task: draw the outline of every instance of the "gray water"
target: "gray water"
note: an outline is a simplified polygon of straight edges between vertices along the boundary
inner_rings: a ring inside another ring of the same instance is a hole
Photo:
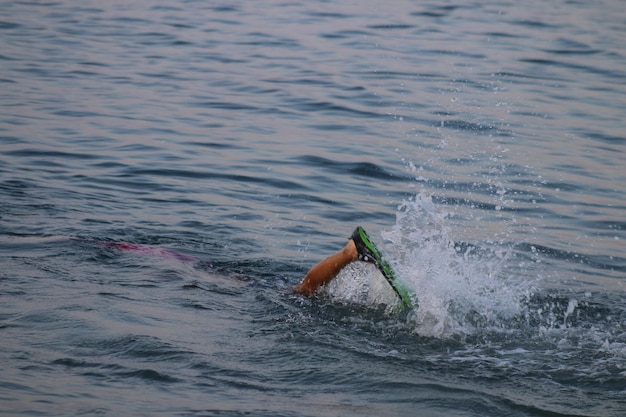
[[[0,415],[292,416],[622,416],[626,411],[626,221],[623,117],[626,112],[626,12],[622,1],[437,2],[375,1],[99,2],[2,2],[0,16]],[[402,313],[385,281],[369,265],[353,264],[315,298],[302,298],[290,290],[314,263],[341,247],[360,223],[386,253],[404,282],[418,295],[419,309]],[[141,251],[117,251],[117,241],[140,245]]]

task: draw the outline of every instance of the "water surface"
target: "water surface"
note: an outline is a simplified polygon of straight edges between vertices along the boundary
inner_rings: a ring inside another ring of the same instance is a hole
[[[626,17],[621,1],[444,3],[351,1],[339,2],[165,2],[14,2],[0,5],[0,362],[0,414],[8,415],[213,415],[351,416],[410,415],[622,416],[626,410],[625,171],[623,167],[626,61],[623,43]],[[304,299],[289,290],[314,263],[342,246],[357,224],[362,224],[385,251],[406,283],[418,293],[420,309],[399,313],[387,284],[367,265],[354,264],[316,298]],[[115,242],[146,245],[148,254],[115,250]]]

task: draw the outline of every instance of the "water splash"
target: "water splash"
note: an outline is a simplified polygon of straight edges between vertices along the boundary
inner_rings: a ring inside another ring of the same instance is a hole
[[[408,318],[416,333],[425,336],[443,338],[472,334],[478,329],[502,328],[505,322],[523,314],[530,294],[530,284],[519,279],[505,276],[503,268],[509,258],[509,250],[481,248],[463,243],[456,243],[450,238],[451,233],[447,224],[448,214],[437,209],[429,195],[419,194],[399,205],[396,215],[396,223],[382,234],[381,247],[407,286],[417,294],[419,307],[410,314]],[[344,301],[371,305],[386,304],[389,311],[393,311],[397,301],[392,290],[372,265],[356,263],[345,269],[328,287],[327,292]]]
[[[478,247],[465,243],[453,242],[447,221],[448,214],[437,209],[429,195],[419,194],[399,205],[396,215],[396,223],[391,229],[383,232],[383,238],[390,243],[387,247],[399,273],[410,287],[419,295],[419,306],[412,318],[415,324],[415,331],[421,335],[445,338],[457,335],[471,334],[478,328],[500,328],[503,322],[518,316],[523,312],[529,295],[530,285],[518,278],[505,276],[503,268],[510,256],[509,250],[505,248]]]
[[[373,264],[360,262],[355,262],[344,268],[338,276],[326,286],[325,291],[326,295],[337,301],[372,306],[384,306],[388,314],[398,310],[398,300],[397,296],[391,287]]]

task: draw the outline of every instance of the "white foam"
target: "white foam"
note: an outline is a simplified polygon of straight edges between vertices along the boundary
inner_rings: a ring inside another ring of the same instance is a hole
[[[419,306],[413,318],[416,332],[423,335],[446,338],[453,335],[472,333],[476,327],[496,327],[503,321],[519,315],[525,306],[529,288],[527,283],[504,275],[503,268],[509,256],[506,248],[490,249],[486,247],[480,247],[480,243],[467,242],[463,245],[452,241],[447,223],[447,214],[437,209],[430,196],[421,193],[399,205],[396,215],[396,223],[390,230],[383,232],[383,236],[389,244],[390,257],[396,260],[396,267],[404,280],[418,294]],[[479,250],[469,245],[474,243]]]
[[[402,279],[417,294],[419,306],[408,318],[416,333],[426,336],[444,338],[472,333],[478,328],[501,326],[503,321],[521,314],[526,304],[529,286],[518,279],[511,279],[503,274],[502,267],[507,260],[508,252],[501,248],[497,251],[483,248],[476,254],[470,245],[461,246],[450,240],[446,214],[437,209],[430,196],[421,193],[399,205],[396,215],[396,223],[382,234],[382,239],[375,239]],[[395,306],[397,300],[392,290],[372,265],[356,263],[343,271],[328,287],[329,294],[350,302]]]

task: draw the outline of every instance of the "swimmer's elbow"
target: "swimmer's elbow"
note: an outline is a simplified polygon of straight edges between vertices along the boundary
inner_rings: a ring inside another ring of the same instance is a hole
[[[315,291],[314,289],[310,288],[310,286],[306,285],[306,281],[305,283],[304,281],[299,284],[293,287],[293,291],[298,294],[303,295],[308,297],[313,295]]]

